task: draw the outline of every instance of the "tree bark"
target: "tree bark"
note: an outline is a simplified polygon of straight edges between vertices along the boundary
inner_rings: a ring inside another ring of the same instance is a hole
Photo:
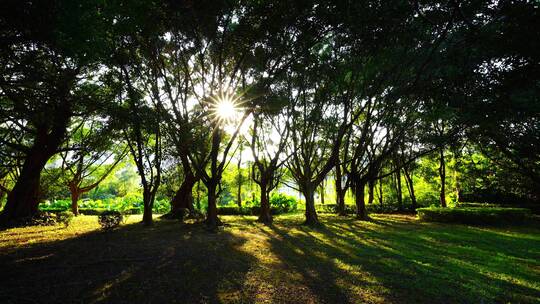
[[[411,173],[404,167],[403,169],[406,183],[409,193],[410,199],[411,197],[411,206],[413,210],[416,210],[417,206],[417,203],[414,189],[414,185]]]
[[[9,221],[15,219],[35,215],[38,210],[39,199],[40,177],[41,173],[47,162],[56,152],[62,141],[65,131],[65,127],[63,133],[61,129],[48,134],[46,130],[39,130],[34,144],[27,154],[19,176],[12,190],[8,195],[5,207],[0,217],[2,221]]]
[[[197,210],[201,211],[200,198],[200,180],[197,181],[196,194],[197,192],[196,204]]]
[[[4,189],[0,188],[0,210],[2,209],[3,199],[6,194],[6,191]]]
[[[195,184],[197,180],[193,174],[185,174],[184,180],[182,182],[181,186],[175,194],[171,202],[171,209],[170,214],[172,218],[179,218],[184,216],[181,213],[186,209],[193,213],[194,209],[194,201],[192,191]]]
[[[345,208],[345,197],[346,191],[343,187],[342,182],[342,177],[341,166],[338,164],[335,169],[335,186],[336,196],[337,214],[340,216],[344,216],[346,215]]]
[[[267,190],[267,185],[263,183],[262,182],[260,186],[261,192],[260,201],[261,205],[260,212],[258,219],[258,221],[266,224],[271,224],[273,220],[273,218],[270,211],[270,207],[269,194]]]
[[[71,209],[72,213],[76,216],[79,215],[78,204],[79,199],[81,194],[77,189],[71,189],[71,187],[70,186],[71,198]]]
[[[305,214],[306,219],[304,223],[304,224],[312,226],[320,225],[315,207],[314,193],[315,191],[313,185],[307,185],[303,187],[302,188],[302,192],[305,198],[306,207]]]
[[[206,222],[207,226],[211,228],[215,228],[223,224],[221,222],[219,219],[217,209],[217,192],[216,194],[217,186],[217,182],[215,181],[211,181],[207,184],[208,196],[208,200],[207,217]]]
[[[242,180],[243,179],[241,169],[241,162],[242,158],[241,156],[243,149],[240,149],[240,154],[238,163],[237,168],[238,174],[238,178],[237,183],[238,181],[237,196],[237,203],[239,208],[243,207],[242,206],[241,196]]]
[[[374,198],[374,191],[376,180],[374,180],[373,178],[369,180],[368,185],[368,205],[369,205],[373,204]]]
[[[395,179],[396,177],[396,191],[398,204],[398,208],[401,212],[402,211],[404,210],[403,203],[402,187],[401,178],[401,172],[399,168],[397,168],[396,174]]]
[[[325,190],[324,179],[321,183],[320,188],[320,196],[321,204],[323,205],[325,204],[325,200],[324,198],[325,194]]]
[[[439,169],[439,174],[441,183],[440,194],[440,203],[442,207],[447,207],[446,200],[445,185],[446,175],[446,171],[444,153],[444,149],[442,146],[439,150],[439,162],[440,160]]]
[[[362,180],[361,180],[354,182],[354,189],[356,208],[356,218],[360,220],[364,220],[368,219],[367,212],[365,204],[364,195],[365,197],[365,186],[366,182]]]
[[[379,181],[379,197],[378,197],[380,205],[382,206],[383,204],[383,198],[384,200],[383,193],[384,195],[383,190],[383,180],[382,177]]]
[[[153,199],[150,190],[144,188],[143,193],[143,208],[144,206],[143,213],[143,221],[144,225],[149,226],[153,224],[152,212],[153,204]]]

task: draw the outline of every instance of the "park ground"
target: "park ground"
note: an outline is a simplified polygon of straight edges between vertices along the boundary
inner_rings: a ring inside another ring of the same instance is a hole
[[[0,231],[0,303],[287,303],[540,303],[540,227],[534,224],[512,227],[476,227],[453,224],[420,223],[414,216],[394,215],[373,215],[370,222],[362,222],[330,215],[321,216],[324,227],[314,228],[300,225],[303,215],[298,214],[277,217],[273,226],[265,226],[256,222],[254,217],[224,216],[225,227],[216,232],[207,231],[203,224],[157,220],[151,228],[140,225],[140,216],[132,216],[118,229],[106,232],[100,230],[95,216],[78,216],[67,228],[60,226],[16,228]]]

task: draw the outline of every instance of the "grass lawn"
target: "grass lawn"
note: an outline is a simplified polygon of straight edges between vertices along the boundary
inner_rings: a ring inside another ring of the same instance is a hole
[[[540,228],[531,226],[488,228],[417,222],[413,216],[373,215],[373,221],[361,222],[329,215],[321,216],[324,228],[301,227],[302,215],[289,215],[276,218],[274,226],[268,227],[255,222],[255,217],[223,216],[227,226],[216,233],[207,231],[199,224],[158,221],[150,229],[138,224],[139,216],[131,216],[125,225],[111,232],[100,232],[95,216],[79,216],[66,229],[61,226],[18,228],[0,232],[0,303],[173,303],[214,303],[218,302],[255,303],[540,303]]]

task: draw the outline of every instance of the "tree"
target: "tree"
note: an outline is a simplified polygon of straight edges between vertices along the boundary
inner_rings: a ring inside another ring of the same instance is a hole
[[[251,142],[250,146],[254,160],[252,174],[252,178],[260,188],[260,199],[261,207],[258,221],[268,224],[272,223],[272,216],[270,212],[270,192],[276,188],[283,172],[279,170],[288,159],[284,154],[289,137],[289,127],[291,116],[289,115],[290,108],[284,107],[274,99],[266,102],[264,107],[256,110],[253,120],[253,127],[251,133]]]
[[[61,169],[63,182],[67,185],[71,194],[72,208],[73,215],[78,215],[78,202],[81,196],[95,188],[113,171],[118,163],[125,157],[127,150],[122,151],[113,147],[115,143],[113,138],[114,134],[109,127],[110,125],[108,121],[103,122],[95,118],[91,118],[75,124],[70,131],[71,136],[65,144],[67,148],[65,152],[60,153],[62,161]]]
[[[140,177],[143,190],[143,223],[146,225],[152,225],[152,210],[156,194],[161,182],[161,168],[163,157],[161,126],[158,104],[159,100],[152,99],[152,104],[145,103],[143,99],[143,93],[136,88],[133,83],[132,76],[125,65],[120,65],[121,76],[125,84],[126,98],[119,97],[122,104],[120,108],[119,117],[123,125],[122,132]]]
[[[7,146],[20,153],[23,158],[19,177],[10,192],[1,217],[4,222],[36,214],[39,201],[40,175],[48,160],[58,152],[65,138],[72,117],[91,112],[110,99],[97,69],[96,64],[108,50],[104,32],[109,21],[106,10],[102,15],[98,14],[101,8],[98,3],[87,1],[76,4],[70,1],[43,2],[25,1],[6,1],[3,5],[1,18],[0,79],[0,122],[2,146]]]

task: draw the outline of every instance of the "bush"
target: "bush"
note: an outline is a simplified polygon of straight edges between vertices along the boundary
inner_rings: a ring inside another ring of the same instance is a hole
[[[121,213],[117,211],[109,210],[101,213],[98,218],[98,221],[101,226],[104,230],[110,230],[115,228],[119,226],[123,219],[123,217]]]
[[[337,204],[327,204],[321,205],[323,204],[319,205],[316,205],[317,211],[321,213],[330,213],[337,214]],[[345,207],[345,213],[348,214],[355,214],[356,212],[356,206],[346,204]]]
[[[412,207],[413,206],[404,204],[400,210],[400,208],[398,204],[368,204],[370,205],[366,205],[366,209],[371,213],[393,214],[400,213],[410,213],[415,211],[413,209],[412,211]]]
[[[279,193],[273,193],[270,197],[270,210],[271,214],[276,215],[297,211],[298,204],[294,197]],[[259,200],[256,198],[253,200],[247,200],[243,202],[243,207],[239,207],[236,205],[232,205],[218,206],[218,215],[259,215],[261,209]]]
[[[523,222],[527,217],[531,213],[529,209],[519,208],[487,208],[475,207],[453,208],[431,207],[427,208],[418,208],[417,211],[419,219],[423,221],[432,222],[460,223],[467,224],[485,224],[489,225],[500,224],[517,224]]]
[[[285,213],[294,212],[297,210],[298,203],[294,197],[290,196],[280,193],[273,193],[270,197],[270,206],[271,212],[274,214],[281,214]],[[272,208],[274,211],[272,212]]]
[[[39,211],[34,215],[16,219],[3,223],[2,224],[3,227],[15,227],[38,226],[51,226],[57,224],[57,218],[55,214],[48,212]]]
[[[245,208],[243,207],[241,208],[237,206],[227,205],[229,206],[220,206],[216,209],[218,209],[218,214],[221,215],[252,215],[252,208]]]
[[[62,212],[56,213],[56,221],[65,225],[65,227],[68,227],[72,220],[74,216],[74,215],[72,212],[68,211],[64,211]]]

